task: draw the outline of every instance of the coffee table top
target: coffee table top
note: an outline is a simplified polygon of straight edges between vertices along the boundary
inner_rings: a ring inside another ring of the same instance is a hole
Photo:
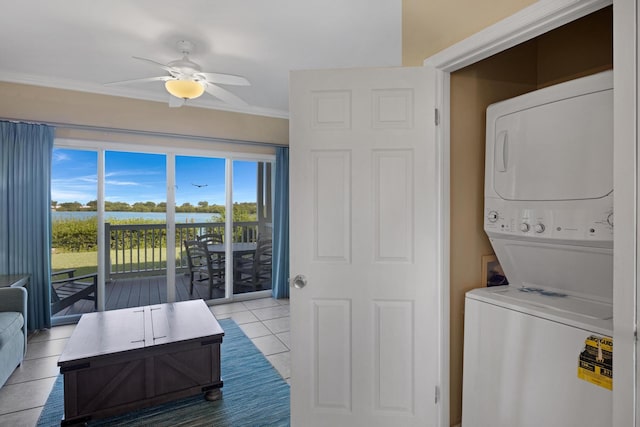
[[[224,332],[203,300],[188,301],[83,314],[66,346],[58,362],[59,367],[72,362],[99,356],[123,352],[165,344],[212,337],[221,339]]]

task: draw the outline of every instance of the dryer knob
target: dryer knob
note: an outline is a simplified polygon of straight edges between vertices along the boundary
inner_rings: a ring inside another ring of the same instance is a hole
[[[543,233],[545,230],[545,228],[544,224],[540,223],[539,223],[535,225],[534,230],[537,233]]]
[[[520,226],[520,230],[523,232],[528,232],[530,229],[530,227],[528,223],[522,223]]]
[[[613,212],[609,214],[607,218],[607,222],[612,228],[614,225],[614,216]]]
[[[494,223],[497,221],[498,217],[498,213],[495,211],[490,211],[488,214],[487,218],[489,222]]]

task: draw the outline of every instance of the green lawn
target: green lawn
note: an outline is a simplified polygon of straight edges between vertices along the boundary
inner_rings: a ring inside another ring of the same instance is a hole
[[[97,252],[79,252],[57,253],[52,254],[52,271],[73,268],[77,269],[75,276],[97,272],[97,263],[98,257]],[[128,251],[124,252],[126,267],[126,271],[130,270],[130,265],[132,261],[136,265],[138,261],[138,252],[134,250],[130,257]],[[156,261],[154,264],[157,267],[166,268],[165,254],[161,254],[163,259],[162,263]],[[154,248],[154,259],[158,260],[160,257],[160,248]],[[150,264],[152,258],[151,249],[147,249],[147,256],[148,264]],[[176,262],[179,263],[179,252],[180,248],[176,248]],[[122,258],[123,254],[121,250],[118,254],[120,264],[122,264]],[[140,255],[141,261],[144,261],[144,250],[140,250]],[[115,251],[111,250],[111,259],[115,261]]]
[[[53,253],[51,257],[52,267],[53,271],[72,268],[77,269],[75,276],[92,273],[97,271],[97,252],[71,252],[69,253]]]

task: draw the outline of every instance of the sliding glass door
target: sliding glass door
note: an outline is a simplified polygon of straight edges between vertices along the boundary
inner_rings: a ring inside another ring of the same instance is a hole
[[[98,155],[96,151],[60,148],[53,149],[52,166],[51,196],[52,200],[51,211],[52,224],[51,255],[53,288],[52,293],[52,316],[60,317],[80,314],[95,310],[95,301],[77,297],[69,291],[72,277],[84,277],[83,281],[92,284],[94,277],[87,276],[96,275],[98,267],[97,176]]]
[[[57,141],[54,156],[52,187],[53,247],[53,270],[74,269],[74,275],[93,274],[97,289],[87,298],[78,298],[55,315],[75,315],[95,310],[97,297],[97,310],[107,310],[199,298],[211,301],[225,301],[270,295],[271,284],[272,182],[272,155],[234,157],[222,154],[210,154],[205,151],[184,149],[179,152],[145,147],[77,141]],[[186,243],[206,239],[215,270],[215,280],[211,284],[203,270],[191,275]],[[66,216],[74,219],[72,224],[61,223]]]
[[[226,162],[225,158],[186,156],[175,156],[175,214],[176,256],[176,301],[200,298],[206,300],[226,298],[225,262],[225,248],[224,244],[225,230],[227,188],[226,177]],[[211,274],[188,250],[189,243],[195,241],[208,243],[207,249],[212,252],[211,258],[213,273]]]
[[[272,286],[271,275],[272,238],[273,226],[272,214],[273,210],[272,195],[272,162],[236,160],[233,164],[233,231],[234,253],[234,273],[233,294],[243,294],[270,290]]]
[[[174,256],[173,251],[167,249],[166,190],[167,184],[166,155],[162,154],[129,152],[125,151],[106,151],[104,166],[104,216],[105,238],[108,248],[105,258],[105,278],[107,290],[104,300],[106,309],[116,309],[154,304],[167,301],[166,271],[168,258]]]

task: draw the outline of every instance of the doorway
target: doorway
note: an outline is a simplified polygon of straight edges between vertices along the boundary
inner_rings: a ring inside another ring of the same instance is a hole
[[[214,230],[230,239],[221,241],[220,254],[232,253],[234,236],[226,232],[232,228],[254,249],[245,258],[253,260],[260,228],[265,239],[270,232],[272,183],[270,173],[273,156],[244,154],[237,158],[233,153],[196,151],[183,148],[178,154],[167,150],[112,144],[56,140],[55,153],[61,162],[53,165],[54,218],[66,210],[67,214],[88,216],[90,225],[85,233],[76,233],[74,239],[85,242],[83,248],[75,248],[72,258],[90,257],[90,273],[96,276],[97,306],[92,292],[91,299],[80,298],[71,302],[63,311],[54,314],[56,324],[76,321],[82,313],[97,310],[106,310],[198,298],[211,302],[233,300],[234,277],[248,278],[234,273],[235,266],[231,263],[225,278],[224,273],[210,294],[207,284],[196,281],[191,289],[184,245],[185,240],[194,239]],[[232,212],[232,195],[235,188],[238,195],[237,202],[253,214],[239,219],[235,213],[227,218],[226,212]],[[256,292],[243,292],[243,299],[270,295],[270,282]],[[235,180],[231,179],[232,165],[242,161],[247,167],[238,171]],[[61,242],[54,223],[54,249]],[[57,179],[55,174],[66,174],[66,180]],[[54,269],[67,267],[58,265],[54,256]]]
[[[436,91],[439,97],[435,107],[442,112],[441,123],[437,137],[441,152],[440,161],[444,194],[442,211],[444,224],[443,231],[445,235],[443,249],[449,255],[443,258],[442,266],[445,295],[443,310],[444,322],[450,322],[450,330],[444,332],[450,345],[450,353],[443,356],[443,377],[448,377],[444,382],[449,381],[450,390],[445,392],[445,399],[450,398],[451,425],[455,425],[460,415],[456,394],[461,390],[461,370],[455,365],[462,360],[462,309],[459,301],[463,301],[465,291],[479,286],[481,266],[479,260],[489,246],[482,230],[482,197],[484,177],[484,146],[474,145],[480,140],[483,144],[484,132],[472,143],[459,139],[457,147],[453,141],[457,119],[459,127],[465,120],[454,112],[455,78],[465,79],[462,73],[456,77],[456,72],[477,64],[493,55],[509,54],[511,49],[519,45],[525,45],[535,37],[544,35],[556,27],[560,33],[563,26],[608,6],[611,2],[586,0],[578,2],[539,2],[445,50],[425,60],[425,65],[436,72]],[[460,266],[453,257],[456,233],[465,234],[464,230],[470,231],[469,246],[463,250],[472,253],[465,258],[466,265],[461,273],[452,271]],[[504,98],[537,89],[537,68],[529,82],[526,76],[503,78],[505,84],[511,83],[512,94],[505,94]],[[559,71],[555,77],[550,75],[546,79],[548,84],[558,83],[566,79],[576,77],[612,67],[602,62],[589,72],[582,62],[582,70],[573,67],[578,73],[572,76],[570,72]],[[476,175],[470,186],[471,195],[454,190],[454,186],[465,186],[455,172],[456,165],[460,170],[466,167],[471,169]],[[621,43],[620,32],[629,35],[632,27],[628,21],[626,28],[616,24],[617,47],[622,45],[628,48],[631,39]],[[629,1],[617,9],[626,10],[626,14],[617,13],[618,23],[623,15],[627,21],[632,19],[634,9]],[[470,103],[477,103],[476,95],[483,93],[479,85],[476,92],[457,91]],[[492,79],[489,75],[478,76],[480,82],[489,86],[501,77],[494,74]],[[635,69],[628,60],[629,72],[625,71],[627,84],[632,84]],[[459,212],[464,211],[464,203],[480,214],[455,216]],[[483,126],[484,119],[482,115],[469,123],[470,127]],[[605,43],[611,43],[612,25],[607,23],[608,31]],[[627,136],[630,129],[632,116],[624,122]],[[453,224],[457,221],[471,221],[459,229]],[[516,88],[520,78],[520,84],[529,85],[532,89]],[[510,66],[522,65],[516,60],[515,64],[511,63],[502,71],[508,71]],[[630,379],[624,388],[628,394],[631,383]],[[452,161],[456,155],[465,160],[456,162]],[[627,163],[627,172],[631,172],[630,159]],[[517,57],[517,52],[511,51],[512,56],[512,60]],[[631,98],[624,105],[632,107]],[[616,64],[621,63],[621,56],[617,56]],[[611,15],[611,9],[600,13]],[[627,149],[627,160],[632,155]],[[630,353],[625,352],[624,358],[630,357]],[[610,55],[610,47],[604,56]],[[636,53],[628,50],[629,56]],[[633,265],[627,262],[629,269]],[[625,308],[624,313],[631,313]],[[461,281],[460,275],[465,276]]]
[[[494,254],[483,228],[484,202],[485,112],[488,105],[551,85],[613,68],[613,10],[609,6],[478,62],[451,73],[450,83],[451,99],[451,160],[451,217],[450,276],[451,308],[451,421],[460,422],[461,414],[464,302],[464,296],[467,291],[481,286],[482,257]]]

